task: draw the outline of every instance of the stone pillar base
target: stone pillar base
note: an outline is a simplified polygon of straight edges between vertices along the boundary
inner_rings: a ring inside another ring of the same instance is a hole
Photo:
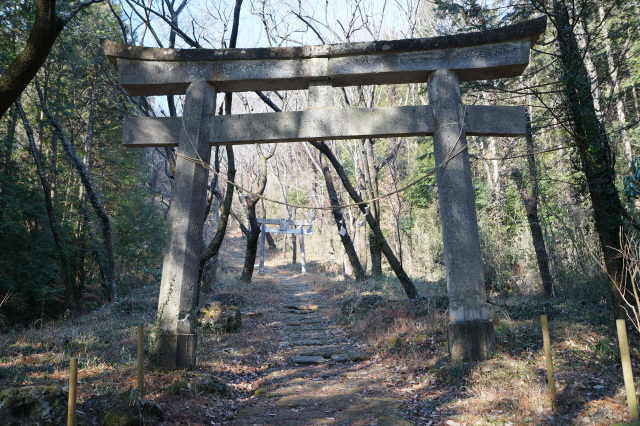
[[[453,322],[448,324],[448,343],[450,356],[452,360],[463,361],[482,360],[486,360],[490,358],[495,350],[495,334],[492,322],[488,321],[466,321],[462,322]]]
[[[191,369],[196,367],[196,334],[181,334],[177,335],[165,334],[158,334],[151,348],[153,353],[158,361],[161,362],[162,368],[166,370],[185,369]]]

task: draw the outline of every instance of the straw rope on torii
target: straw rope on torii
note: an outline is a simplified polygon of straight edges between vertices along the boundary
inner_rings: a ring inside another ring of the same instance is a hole
[[[268,202],[285,206],[299,209],[332,211],[336,209],[343,209],[351,207],[356,207],[360,205],[367,205],[405,191],[416,185],[435,173],[438,168],[461,153],[464,149],[468,147],[468,142],[455,154],[451,156],[441,164],[436,166],[425,172],[423,176],[398,189],[375,198],[362,201],[334,206],[308,206],[289,203],[269,198],[255,193],[229,180],[221,173],[215,170],[210,164],[206,164],[198,159],[189,157],[175,151],[175,155],[183,158],[187,160],[201,165],[205,167],[223,181],[235,187],[239,192],[243,192]],[[521,154],[503,157],[497,157],[491,158],[476,156],[474,158],[485,161],[504,160],[522,158],[565,149],[573,148],[573,145],[559,147],[546,149],[534,152],[530,154]]]
[[[202,166],[226,183],[231,185],[239,191],[268,202],[288,207],[299,209],[331,211],[338,209],[339,210],[362,205],[368,205],[374,202],[379,201],[405,191],[416,185],[435,173],[438,168],[442,167],[451,160],[459,155],[464,149],[468,148],[468,142],[458,150],[454,155],[452,150],[447,158],[443,162],[427,171],[421,177],[398,189],[375,198],[362,201],[334,206],[308,206],[289,203],[269,198],[254,192],[237,184],[233,181],[228,180],[223,174],[215,170],[209,163],[205,163],[201,158],[194,158],[186,156],[176,150],[175,155]],[[546,149],[530,153],[491,158],[476,156],[474,158],[487,161],[525,158],[534,155],[572,148],[574,145],[564,146]],[[463,106],[463,121],[466,114],[466,106]],[[461,127],[456,146],[459,141],[463,129]],[[191,140],[187,135],[190,143],[193,147]]]
[[[449,348],[452,358],[469,360],[489,358],[495,346],[493,326],[489,320],[466,136],[519,136],[525,134],[525,109],[519,106],[462,106],[459,81],[495,79],[520,76],[528,65],[531,48],[546,28],[546,18],[539,18],[493,30],[433,38],[277,48],[239,49],[165,49],[133,47],[105,41],[103,47],[109,59],[117,67],[120,84],[131,96],[186,95],[182,117],[125,118],[123,140],[126,147],[179,147],[168,222],[168,231],[157,317],[159,332],[155,351],[161,356],[165,369],[193,367],[196,361],[195,306],[204,210],[207,190],[211,145],[222,145],[413,136],[434,136],[435,167],[419,179],[377,200],[405,190],[436,172],[449,301]],[[429,105],[373,108],[332,109],[331,87],[414,83],[427,82]],[[217,92],[309,90],[310,110],[215,116],[215,105]],[[368,200],[339,206],[313,208],[324,210],[357,206],[363,211]],[[240,190],[252,193],[232,182],[228,182]]]
[[[298,205],[271,199],[251,191],[229,180],[221,173],[215,170],[209,163],[202,160],[184,126],[183,121],[183,128],[185,135],[194,151],[199,156],[196,158],[187,156],[176,151],[175,155],[186,160],[199,165],[205,168],[216,175],[220,179],[236,188],[240,192],[244,192],[254,197],[270,202],[288,207],[312,210],[325,210],[327,211],[340,210],[351,207],[357,207],[361,205],[366,205],[389,197],[398,193],[403,192],[419,183],[434,173],[440,168],[446,166],[447,163],[462,153],[468,147],[468,142],[461,147],[459,151],[454,154],[453,152],[460,141],[464,128],[460,127],[458,137],[456,142],[451,149],[446,159],[438,165],[428,171],[421,177],[413,181],[407,185],[399,189],[375,198],[358,202],[348,204],[333,206],[317,206],[317,207]],[[466,106],[463,106],[462,120],[463,122],[466,115]]]

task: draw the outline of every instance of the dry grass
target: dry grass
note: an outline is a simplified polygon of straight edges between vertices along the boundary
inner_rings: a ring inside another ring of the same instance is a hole
[[[416,315],[405,307],[393,306],[379,309],[364,318],[351,318],[350,332],[353,337],[364,340],[377,352],[378,358],[393,375],[396,392],[418,424],[444,424],[448,419],[467,425],[499,424],[504,425],[535,424],[567,425],[581,422],[602,425],[610,425],[628,418],[618,357],[617,344],[610,308],[606,303],[581,303],[577,305],[570,301],[549,304],[535,297],[507,302],[506,306],[492,308],[498,348],[495,358],[485,362],[451,362],[447,355],[446,327],[447,319],[446,310],[435,306],[424,315]],[[550,318],[558,395],[555,399],[549,394],[546,382],[546,370],[539,319],[541,313],[546,313]],[[362,284],[343,284],[340,292],[333,286],[325,284],[318,286],[337,306],[344,297],[373,290],[378,294],[386,294],[379,289],[385,284],[367,282]],[[640,364],[640,351],[632,349],[636,364]],[[633,335],[631,346],[637,348],[640,342],[637,335]],[[387,292],[386,296],[393,298],[398,292]]]
[[[396,301],[404,299],[398,284],[389,278],[358,283],[329,273],[310,262],[310,274],[296,278],[312,284],[326,302],[323,312],[345,327],[349,338],[369,346],[374,355],[367,368],[375,368],[375,383],[384,383],[402,403],[415,424],[438,425],[451,421],[469,425],[572,424],[580,422],[601,425],[609,425],[627,418],[614,326],[607,304],[578,304],[560,301],[550,304],[534,298],[506,301],[505,307],[494,307],[491,314],[496,329],[497,351],[495,358],[486,362],[451,362],[447,357],[446,307],[437,302],[444,291],[443,283],[418,283],[421,294],[435,295],[426,313],[415,313],[405,302],[392,302],[367,316],[345,319],[340,312],[344,298],[370,291]],[[146,371],[147,398],[159,404],[165,412],[168,424],[223,424],[231,422],[239,406],[250,406],[275,383],[305,379],[285,364],[286,354],[269,316],[284,299],[279,278],[273,267],[248,285],[237,282],[237,270],[227,266],[213,292],[237,292],[247,299],[242,332],[234,334],[202,334],[198,349],[199,367],[193,371],[163,372],[155,370]],[[149,329],[154,319],[158,288],[137,289],[116,305],[109,305],[83,316],[75,326],[66,319],[0,335],[0,383],[4,387],[33,383],[66,383],[69,357],[79,357],[79,409],[87,414],[83,419],[87,424],[98,412],[113,408],[135,385],[135,328],[141,322]],[[549,315],[559,397],[555,400],[548,394],[539,320],[541,312]],[[216,380],[228,384],[233,393],[228,395],[203,394],[202,385]],[[640,365],[639,340],[637,334],[630,334],[633,364]],[[270,263],[276,265],[281,253],[272,253]]]

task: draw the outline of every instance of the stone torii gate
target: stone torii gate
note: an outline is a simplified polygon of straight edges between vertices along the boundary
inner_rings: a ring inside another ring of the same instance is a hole
[[[313,235],[312,227],[315,222],[315,218],[311,220],[271,219],[257,218],[257,223],[260,224],[261,230],[259,245],[259,273],[264,273],[265,241],[266,233],[295,234],[299,235],[299,239],[301,264],[301,273],[306,275],[306,264],[304,238],[305,234]],[[273,225],[278,225],[278,228],[267,228],[266,224]]]
[[[527,68],[531,48],[545,28],[546,18],[533,20],[488,31],[430,38],[299,47],[212,50],[204,49],[171,49],[133,47],[104,40],[103,49],[118,71],[120,84],[131,96],[186,95],[182,118],[126,118],[124,125],[124,146],[129,147],[176,147],[182,155],[208,162],[211,145],[434,135],[436,165],[456,155],[436,171],[444,246],[450,321],[448,328],[450,353],[453,359],[487,359],[495,347],[494,327],[489,320],[466,136],[516,136],[525,134],[525,112],[523,107],[462,105],[458,81],[494,79],[518,76]],[[166,369],[193,367],[196,361],[195,296],[202,243],[202,228],[208,173],[206,168],[180,156],[177,160],[157,317],[160,330],[157,349]],[[429,105],[377,108],[332,109],[331,88],[357,85],[415,83],[428,83]],[[216,95],[220,92],[295,90],[309,90],[309,109],[303,111],[215,116]]]

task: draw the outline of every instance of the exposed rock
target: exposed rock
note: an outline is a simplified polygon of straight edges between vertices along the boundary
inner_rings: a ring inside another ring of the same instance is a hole
[[[68,391],[57,385],[51,385],[49,386],[25,386],[6,389],[0,392],[0,424],[9,425],[35,424],[44,425],[56,425],[60,424],[60,419],[64,419],[67,415]]]
[[[324,357],[320,356],[294,356],[291,360],[293,364],[304,365],[314,365],[323,364],[326,362]]]
[[[304,313],[308,313],[318,311],[319,308],[318,305],[312,304],[307,304],[295,305],[289,304],[284,306],[284,308],[289,310],[296,311],[300,311]]]
[[[323,345],[327,342],[322,340],[316,339],[304,339],[306,340],[301,340],[297,342],[296,343],[297,346],[319,346]]]
[[[370,360],[370,356],[368,354],[364,353],[356,353],[351,356],[351,361],[355,363],[366,361],[368,361]]]
[[[346,363],[350,361],[350,356],[347,354],[333,354],[330,359],[336,363]]]
[[[164,414],[162,410],[158,404],[153,401],[147,400],[142,398],[139,402],[140,411],[143,415],[147,416],[154,417],[161,420],[164,419]]]
[[[241,326],[241,311],[235,306],[226,306],[219,302],[213,302],[199,309],[197,322],[203,331],[216,332],[234,332],[239,330]]]

